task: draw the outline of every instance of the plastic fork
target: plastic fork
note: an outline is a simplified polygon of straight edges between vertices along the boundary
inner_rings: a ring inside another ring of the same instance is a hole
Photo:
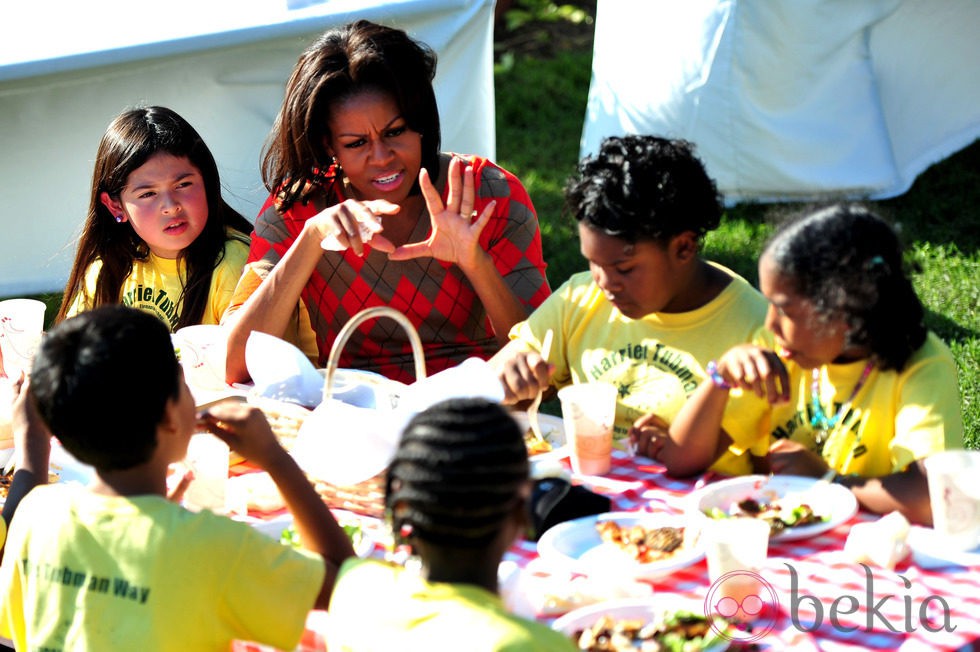
[[[527,411],[528,422],[532,433],[539,442],[543,443],[547,443],[543,436],[539,423],[538,416],[538,410],[545,390],[541,389]],[[541,353],[542,358],[547,364],[553,337],[553,333],[552,329],[548,329],[545,334],[542,342]]]

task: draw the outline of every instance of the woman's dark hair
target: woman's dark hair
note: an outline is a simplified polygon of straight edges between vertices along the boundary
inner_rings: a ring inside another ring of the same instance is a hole
[[[57,324],[44,336],[33,366],[30,391],[40,414],[50,430],[73,456],[99,470],[117,470],[129,468],[150,460],[157,444],[156,430],[162,420],[168,399],[178,400],[180,371],[169,332],[162,320],[146,312],[116,304],[90,310]]]
[[[447,547],[475,548],[487,545],[498,533],[520,499],[528,481],[529,466],[527,450],[522,433],[513,418],[498,404],[482,399],[450,399],[437,404],[415,416],[406,427],[395,457],[388,471],[386,486],[386,505],[392,520],[392,528],[396,535],[410,529],[412,537]]]
[[[587,156],[579,163],[577,173],[565,186],[566,204],[576,220],[596,230],[631,243],[639,241],[665,241],[682,232],[693,231],[699,238],[719,225],[723,209],[722,200],[713,181],[708,175],[702,163],[695,155],[693,145],[683,140],[670,140],[645,134],[605,138],[597,155]]]
[[[229,234],[246,242],[253,226],[222,199],[218,170],[212,154],[196,130],[178,114],[168,108],[153,106],[127,111],[115,118],[108,127],[98,147],[92,181],[89,209],[56,321],[64,319],[74,299],[85,287],[85,275],[91,264],[100,259],[102,264],[92,301],[93,306],[119,303],[122,285],[132,270],[134,261],[146,259],[150,251],[144,241],[137,235],[130,222],[118,223],[99,197],[103,191],[117,201],[130,175],[154,155],[163,152],[176,157],[185,157],[201,172],[206,192],[208,214],[204,230],[178,257],[186,264],[186,275],[178,301],[180,316],[175,328],[201,323],[207,304],[213,272],[223,258],[225,244]]]
[[[765,247],[763,252],[799,295],[811,301],[818,316],[825,321],[842,319],[849,327],[847,345],[868,347],[881,369],[902,370],[910,357],[924,342],[927,332],[924,322],[924,309],[903,267],[902,248],[896,233],[883,219],[861,205],[837,204],[817,210],[805,212],[782,226]]]
[[[278,192],[278,207],[282,212],[298,200],[303,201],[324,182],[332,184],[335,179],[325,177],[332,164],[325,143],[329,139],[328,118],[336,103],[364,91],[379,91],[391,96],[410,129],[421,134],[422,165],[434,179],[438,176],[438,157],[441,137],[437,103],[432,85],[436,69],[437,55],[426,45],[410,38],[404,31],[360,20],[323,34],[302,53],[286,85],[285,96],[264,150],[262,164],[263,180],[269,192]]]

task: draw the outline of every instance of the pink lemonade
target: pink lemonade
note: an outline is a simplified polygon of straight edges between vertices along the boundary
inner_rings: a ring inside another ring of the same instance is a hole
[[[575,432],[573,438],[573,448],[571,458],[571,464],[574,472],[589,475],[599,475],[608,473],[611,467],[611,459],[612,443],[611,430],[600,426],[591,432]]]
[[[617,386],[607,382],[596,382],[570,385],[559,390],[558,395],[561,402],[563,419],[567,440],[571,447],[571,465],[575,473],[590,475],[600,475],[609,472],[611,465],[611,457],[613,434],[613,423],[616,411]]]

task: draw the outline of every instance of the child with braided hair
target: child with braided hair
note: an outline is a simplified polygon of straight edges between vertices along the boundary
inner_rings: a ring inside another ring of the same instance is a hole
[[[920,462],[932,453],[963,446],[963,428],[955,362],[948,347],[924,325],[924,309],[903,269],[902,249],[896,232],[883,219],[860,205],[838,204],[802,213],[782,226],[765,247],[759,262],[760,289],[770,302],[765,328],[752,344],[733,347],[708,366],[709,376],[675,418],[666,437],[652,431],[638,434],[652,439],[642,443],[672,474],[685,475],[705,469],[733,441],[761,441],[770,445],[767,459],[771,472],[824,478],[849,487],[864,509],[881,514],[898,509],[912,522],[931,523],[927,482]]]
[[[394,534],[422,560],[420,572],[376,560],[350,559],[342,565],[330,604],[331,622],[326,642],[330,651],[419,650],[573,650],[572,644],[562,634],[506,612],[498,593],[497,570],[504,553],[525,528],[531,486],[526,448],[520,428],[501,406],[483,399],[450,399],[430,407],[409,421],[387,475],[386,504]]]

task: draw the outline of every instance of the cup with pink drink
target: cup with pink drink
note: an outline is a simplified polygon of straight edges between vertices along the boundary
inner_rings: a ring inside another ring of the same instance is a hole
[[[599,475],[609,472],[611,465],[611,455],[613,439],[613,426],[616,408],[617,388],[614,384],[605,382],[594,382],[568,386],[559,390],[558,395],[561,403],[566,440],[570,444],[572,470],[576,473],[590,475]]]

